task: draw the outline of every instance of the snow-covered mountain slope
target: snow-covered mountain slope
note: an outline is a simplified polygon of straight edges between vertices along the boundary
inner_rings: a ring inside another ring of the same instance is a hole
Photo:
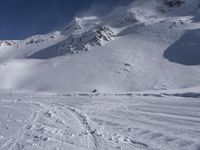
[[[131,5],[117,9],[103,18],[93,17],[76,18],[60,30],[44,35],[36,35],[21,41],[0,41],[0,150],[119,150],[200,150],[200,100],[200,21],[199,0],[135,0]]]
[[[158,89],[167,89],[191,87],[200,85],[200,71],[199,54],[198,50],[200,37],[199,36],[200,23],[196,17],[198,18],[199,0],[172,1],[164,0],[135,0],[131,5],[117,9],[103,18],[92,17],[76,18],[61,30],[46,35],[34,36],[22,41],[2,41],[0,48],[0,89],[26,90],[41,91],[67,92],[74,91],[91,91],[96,88],[99,92],[128,91]]]

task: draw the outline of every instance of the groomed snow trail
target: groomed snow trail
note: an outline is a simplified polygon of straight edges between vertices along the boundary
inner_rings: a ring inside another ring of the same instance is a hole
[[[133,94],[128,96],[122,95],[93,96],[87,97],[87,95],[49,96],[40,95],[36,96],[26,95],[16,95],[12,97],[2,96],[0,98],[0,150],[64,150],[68,149],[73,150],[117,150],[115,149],[127,150],[200,150],[200,143],[200,98],[187,98],[175,96],[169,96],[158,94],[146,94]]]

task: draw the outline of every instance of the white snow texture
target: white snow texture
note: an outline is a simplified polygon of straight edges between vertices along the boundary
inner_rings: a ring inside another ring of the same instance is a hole
[[[117,8],[107,15],[101,18],[93,16],[80,18],[76,18],[60,30],[44,35],[38,35],[22,40],[13,40],[0,41],[0,150],[129,150],[200,150],[200,7],[200,0],[134,0],[130,5]]]

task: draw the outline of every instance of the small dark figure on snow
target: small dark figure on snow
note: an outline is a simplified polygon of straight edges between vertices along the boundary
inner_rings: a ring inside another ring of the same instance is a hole
[[[95,90],[92,90],[92,93],[97,93],[97,89],[93,89]]]

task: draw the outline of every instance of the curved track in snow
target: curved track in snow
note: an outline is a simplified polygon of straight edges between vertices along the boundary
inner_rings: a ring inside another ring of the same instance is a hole
[[[74,109],[64,105],[56,104],[46,104],[34,102],[25,102],[20,100],[18,101],[8,101],[10,102],[2,101],[0,106],[1,110],[8,108],[10,109],[4,110],[3,115],[11,116],[11,121],[9,118],[5,127],[1,115],[1,130],[7,132],[7,133],[11,132],[15,134],[7,136],[6,133],[3,135],[1,135],[1,141],[0,150],[9,150],[18,149],[16,150],[25,149],[56,149],[62,148],[79,149],[84,149],[93,150],[97,149],[96,147],[95,138],[91,130],[88,122],[86,117],[79,113]],[[27,113],[27,115],[22,115],[23,113]],[[26,110],[23,110],[25,106]],[[23,117],[23,119],[18,119]],[[18,127],[16,130],[16,126]]]

